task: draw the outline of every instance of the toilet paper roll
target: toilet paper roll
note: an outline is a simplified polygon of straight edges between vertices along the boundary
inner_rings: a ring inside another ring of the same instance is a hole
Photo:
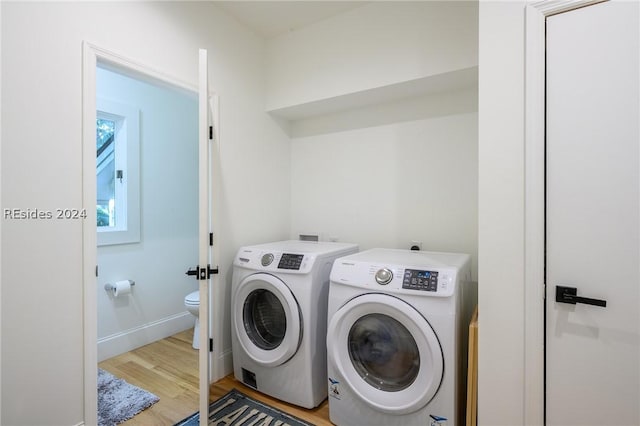
[[[131,282],[128,280],[125,280],[121,281],[117,281],[113,286],[113,293],[116,298],[121,296],[124,295],[131,293]]]

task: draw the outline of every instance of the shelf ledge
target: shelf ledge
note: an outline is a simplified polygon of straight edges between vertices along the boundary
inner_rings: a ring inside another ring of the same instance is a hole
[[[405,82],[375,88],[291,106],[267,110],[271,114],[276,117],[292,121],[310,118],[375,105],[406,99],[467,88],[477,87],[478,81],[478,66],[462,69],[430,76]]]

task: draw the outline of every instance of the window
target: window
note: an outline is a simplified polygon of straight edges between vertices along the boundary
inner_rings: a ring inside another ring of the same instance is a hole
[[[132,106],[97,98],[96,140],[97,214],[98,245],[133,243],[140,241],[139,161],[139,110]]]
[[[99,228],[104,227],[115,227],[116,222],[115,205],[116,194],[115,181],[116,174],[115,165],[115,148],[116,124],[119,123],[121,128],[124,118],[119,120],[100,117],[104,115],[99,113],[96,124],[97,156],[97,225]],[[118,173],[123,173],[120,169]]]

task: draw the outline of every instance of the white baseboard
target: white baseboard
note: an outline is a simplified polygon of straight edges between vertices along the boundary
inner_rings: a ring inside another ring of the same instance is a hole
[[[223,372],[224,376],[223,377],[228,375],[232,373],[233,371],[233,363],[232,350],[227,350],[223,355],[223,367],[224,365]]]
[[[210,371],[210,383],[215,383],[215,382],[232,373],[233,373],[233,363],[232,350],[228,349],[219,355],[217,361],[214,356],[213,362],[217,362],[221,369],[219,373],[220,375],[219,377],[215,377],[213,367]]]
[[[99,339],[97,343],[98,348],[98,362],[102,361],[175,334],[188,329],[194,327],[195,317],[186,311],[185,312],[168,317],[127,330]]]

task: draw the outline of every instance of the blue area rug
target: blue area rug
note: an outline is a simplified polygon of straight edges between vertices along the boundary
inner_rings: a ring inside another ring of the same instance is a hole
[[[281,426],[289,425],[292,426],[314,426],[311,424],[251,398],[237,390],[234,389],[210,405],[209,410],[209,420],[208,424],[231,426],[253,425],[258,424],[262,425]],[[195,413],[174,426],[199,426],[199,413]]]
[[[147,391],[128,383],[124,380],[116,377],[104,370],[98,368],[98,426],[113,426],[121,423],[133,417],[137,414],[159,401],[157,396]]]

